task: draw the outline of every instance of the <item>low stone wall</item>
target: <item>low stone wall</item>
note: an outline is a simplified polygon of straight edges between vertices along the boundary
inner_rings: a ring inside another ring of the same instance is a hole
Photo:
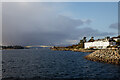
[[[103,50],[98,50],[84,57],[89,60],[102,62],[114,64],[120,64],[120,50],[116,49],[107,49]]]

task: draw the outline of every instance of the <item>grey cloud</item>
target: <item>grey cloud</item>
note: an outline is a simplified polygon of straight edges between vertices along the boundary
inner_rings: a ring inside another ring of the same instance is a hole
[[[86,24],[88,24],[88,26],[91,22],[92,24],[92,20],[88,19],[87,21],[86,19]]]
[[[93,37],[102,36],[108,36],[115,35],[117,33],[109,32],[102,32],[98,30],[88,27],[83,27],[85,28],[81,28],[77,30],[76,31],[74,34],[74,36],[78,37],[76,38],[80,37],[84,37],[84,36],[88,37],[95,36]],[[72,33],[72,35],[73,35],[73,34]]]
[[[3,3],[3,39],[3,43],[6,44],[10,44],[17,45],[15,44],[22,45],[55,45],[61,43],[68,44],[72,41],[78,40],[79,42],[80,37],[87,36],[85,37],[94,36],[99,36],[114,35],[114,33],[111,33],[101,32],[97,30],[95,30],[89,27],[81,28],[77,29],[76,27],[81,26],[85,24],[90,24],[92,21],[89,19],[85,21],[84,21],[80,19],[72,19],[72,18],[60,15],[56,15],[58,14],[55,8],[47,5],[44,2],[44,6],[42,3],[31,3],[27,5],[26,6],[26,7],[20,5],[20,3]],[[69,42],[68,43],[65,41],[69,40]]]
[[[63,41],[60,42],[64,43],[61,45],[65,45],[68,44],[66,45],[74,44],[78,43],[80,40],[81,39],[84,37],[88,37],[86,38],[88,39],[93,36],[94,37],[100,37],[111,36],[116,35],[116,33],[110,32],[101,32],[98,30],[93,29],[89,27],[83,27],[85,28],[81,28],[76,30],[71,33],[70,32],[68,36],[67,34],[67,38],[64,38]]]
[[[112,24],[108,27],[112,29],[117,29],[118,31],[118,23],[113,23],[115,24]]]

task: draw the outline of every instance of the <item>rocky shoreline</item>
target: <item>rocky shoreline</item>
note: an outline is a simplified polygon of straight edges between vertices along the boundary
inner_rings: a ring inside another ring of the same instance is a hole
[[[51,48],[51,50],[64,51],[69,51],[82,52],[92,52],[92,53],[84,57],[84,58],[88,60],[102,62],[107,63],[120,65],[120,50],[118,49],[107,49],[95,50],[91,50],[80,48],[79,49],[73,48],[57,47],[54,47],[56,48]]]
[[[72,48],[60,47],[53,47],[55,48],[50,48],[51,50],[62,51],[69,51],[82,52],[93,52],[97,50],[84,49],[82,48],[76,49],[77,48]]]
[[[103,50],[98,50],[84,57],[87,59],[93,61],[97,61],[107,63],[120,65],[120,50],[116,49],[107,49]]]

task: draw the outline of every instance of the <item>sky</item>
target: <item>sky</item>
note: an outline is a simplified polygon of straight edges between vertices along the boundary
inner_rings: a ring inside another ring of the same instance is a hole
[[[54,45],[58,46],[63,45],[69,45],[78,43],[84,36],[88,39],[92,36],[96,38],[95,39],[99,38],[103,38],[107,36],[117,36],[118,32],[118,25],[117,27],[118,19],[118,3],[116,2],[3,2],[2,7],[2,32],[2,40],[4,45],[26,45],[24,46],[31,45]]]
[[[119,0],[1,0],[1,2],[119,2]]]

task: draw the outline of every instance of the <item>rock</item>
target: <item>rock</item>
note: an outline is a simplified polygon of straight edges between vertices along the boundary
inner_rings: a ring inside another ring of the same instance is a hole
[[[112,50],[114,49],[106,49],[102,50],[98,50],[84,57],[89,60],[102,62],[114,64],[120,64],[120,54],[119,56],[120,52],[119,54],[120,50],[116,49]]]

